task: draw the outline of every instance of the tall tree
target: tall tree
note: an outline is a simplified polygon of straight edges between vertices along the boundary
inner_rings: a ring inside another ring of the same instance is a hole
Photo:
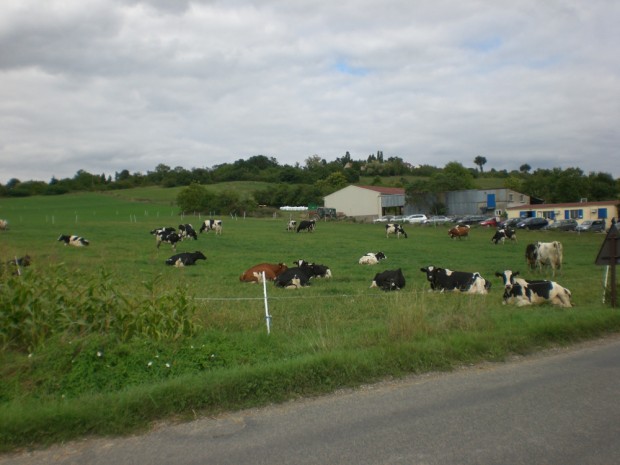
[[[485,157],[481,156],[477,156],[474,160],[474,163],[478,166],[481,173],[483,172],[483,164],[484,166],[487,162],[487,160]]]

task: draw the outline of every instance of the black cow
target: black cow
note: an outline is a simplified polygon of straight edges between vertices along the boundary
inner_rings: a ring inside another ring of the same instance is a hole
[[[540,280],[533,281],[517,278],[519,271],[513,272],[509,269],[502,272],[496,272],[496,276],[502,278],[505,286],[503,297],[503,303],[506,304],[514,303],[518,306],[523,306],[548,302],[561,307],[572,307],[571,300],[571,292],[554,281]]]
[[[401,269],[400,268],[396,270],[387,270],[376,274],[371,284],[370,288],[376,287],[380,288],[385,291],[390,291],[399,290],[405,287],[406,281]]]
[[[298,233],[305,230],[309,232],[313,232],[316,226],[316,220],[302,220],[297,228],[297,233]]]
[[[174,255],[166,260],[165,263],[168,265],[173,265],[177,267],[195,265],[197,260],[206,260],[207,258],[202,252],[198,251],[194,252],[187,252],[181,253]]]
[[[63,235],[61,234],[58,239],[58,241],[64,242],[65,246],[69,245],[77,247],[87,246],[89,245],[89,241],[82,237],[75,235]]]
[[[448,269],[440,268],[433,266],[419,269],[426,274],[432,290],[441,291],[459,291],[464,293],[477,294],[487,294],[492,284],[485,279],[477,272],[471,272],[453,271]]]
[[[390,234],[395,234],[399,239],[401,234],[406,238],[408,237],[401,224],[396,223],[389,223],[385,225],[386,233],[386,237],[389,237]]]
[[[509,240],[517,242],[516,231],[511,229],[506,228],[502,228],[497,230],[491,240],[496,246],[501,241],[503,245],[506,239],[511,239]]]
[[[293,262],[306,271],[310,278],[318,277],[325,278],[331,278],[332,274],[330,268],[327,266],[308,262],[301,259]]]
[[[191,224],[180,224],[178,228],[180,232],[179,233],[181,240],[190,239],[198,240],[198,236],[196,232]]]
[[[538,261],[537,248],[537,244],[527,244],[525,252],[526,263],[528,267],[532,270],[536,269]]]
[[[277,287],[288,288],[298,288],[310,285],[310,277],[307,270],[301,267],[293,267],[286,270],[279,275],[274,278],[274,283]]]

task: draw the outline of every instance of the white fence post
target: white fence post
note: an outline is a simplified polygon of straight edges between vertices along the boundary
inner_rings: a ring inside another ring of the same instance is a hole
[[[270,327],[271,317],[269,313],[267,294],[267,290],[265,273],[263,270],[262,275],[262,276],[264,295],[265,315],[267,330],[268,336],[270,333]]]

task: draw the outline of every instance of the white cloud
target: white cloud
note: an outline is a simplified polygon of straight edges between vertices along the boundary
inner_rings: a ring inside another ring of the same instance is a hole
[[[619,60],[614,48],[619,38],[620,4],[612,0],[488,2],[355,1],[331,2],[303,1],[155,1],[3,0],[0,13],[0,183],[15,177],[22,180],[72,177],[78,169],[110,175],[122,170],[146,172],[161,163],[188,168],[211,166],[259,154],[275,157],[281,164],[302,162],[313,153],[331,160],[349,151],[355,159],[383,149],[385,156],[399,156],[412,163],[440,166],[455,160],[472,167],[475,156],[484,155],[488,161],[485,168],[516,169],[525,162],[534,168],[579,167],[585,172],[604,171],[620,177],[618,120],[620,116]]]

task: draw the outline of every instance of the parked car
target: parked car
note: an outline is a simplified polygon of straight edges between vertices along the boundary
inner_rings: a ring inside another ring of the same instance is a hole
[[[511,219],[507,219],[504,221],[499,223],[498,226],[500,228],[516,228],[517,224],[523,220],[522,218],[509,218]]]
[[[498,227],[499,224],[496,218],[497,217],[490,217],[480,222],[479,225],[485,227],[494,227],[494,228]]]
[[[404,222],[412,224],[421,224],[425,221],[428,220],[427,216],[424,214],[414,214],[406,217],[405,216]]]
[[[559,220],[549,224],[542,229],[548,230],[571,231],[575,231],[579,223],[574,219],[565,219],[563,220]]]
[[[397,216],[393,216],[390,221],[392,223],[399,223],[406,222],[406,217],[402,215],[395,215]]]
[[[434,225],[446,223],[452,221],[450,217],[444,216],[438,215],[440,216],[431,216],[426,219],[426,220],[422,221],[422,224],[427,225]]]
[[[393,216],[391,215],[386,215],[377,218],[373,220],[373,223],[386,223],[392,220]]]
[[[606,229],[605,220],[586,220],[576,227],[576,232],[605,232]]]
[[[455,221],[456,224],[470,225],[476,224],[482,221],[483,221],[487,218],[486,216],[476,215],[470,215],[461,218],[457,218]]]
[[[520,229],[532,230],[541,229],[548,225],[550,223],[545,218],[537,217],[530,217],[526,218],[517,224],[517,228]]]

